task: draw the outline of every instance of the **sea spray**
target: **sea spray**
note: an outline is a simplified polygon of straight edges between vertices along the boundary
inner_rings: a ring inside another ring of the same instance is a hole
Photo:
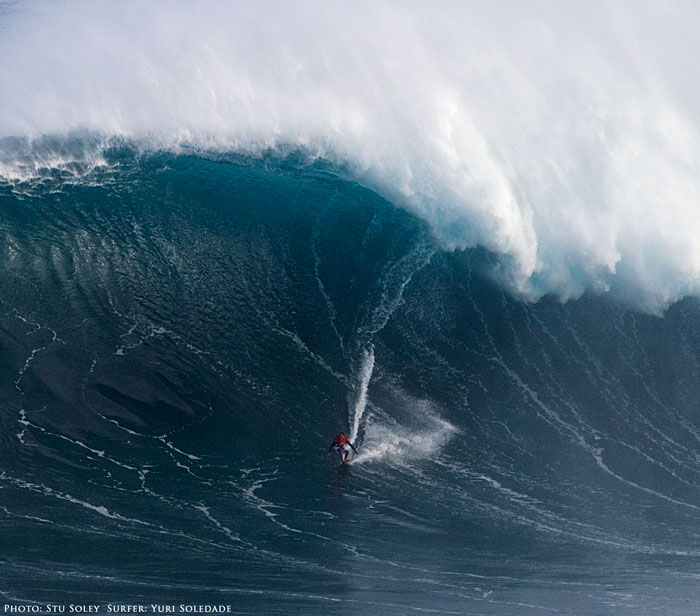
[[[365,433],[361,455],[355,462],[360,463],[376,462],[380,460],[399,463],[412,462],[429,459],[435,460],[442,448],[460,431],[458,427],[441,417],[441,409],[429,400],[416,398],[399,389],[392,389],[393,404],[389,414],[379,409],[366,417],[364,424]]]

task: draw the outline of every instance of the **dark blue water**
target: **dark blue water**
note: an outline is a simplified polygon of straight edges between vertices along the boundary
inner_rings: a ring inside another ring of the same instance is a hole
[[[497,263],[485,250],[449,253],[437,249],[425,224],[322,162],[308,163],[301,157],[246,159],[132,152],[119,147],[106,153],[106,167],[53,169],[0,188],[0,435],[1,603],[11,605],[60,603],[129,604],[225,603],[237,614],[323,614],[344,609],[356,614],[694,614],[700,601],[700,456],[700,303],[683,299],[660,317],[638,313],[608,298],[589,295],[563,304],[547,297],[530,305],[512,297],[490,280]],[[330,441],[340,429],[352,434],[361,453],[350,468],[325,455]]]

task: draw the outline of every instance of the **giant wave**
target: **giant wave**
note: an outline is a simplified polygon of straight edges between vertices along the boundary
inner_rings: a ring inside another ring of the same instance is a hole
[[[346,608],[363,614],[421,612],[489,614],[693,614],[697,604],[700,417],[700,304],[697,299],[695,90],[678,58],[694,48],[695,8],[670,4],[567,5],[446,4],[440,14],[423,3],[344,4],[103,4],[0,4],[0,410],[0,516],[8,532],[0,551],[3,603],[18,605],[57,603],[225,603],[240,613],[319,613]],[[331,436],[343,428],[357,441],[362,455],[347,469],[324,456]]]

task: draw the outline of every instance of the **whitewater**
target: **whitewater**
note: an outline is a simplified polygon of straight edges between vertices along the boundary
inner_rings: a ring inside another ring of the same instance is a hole
[[[0,517],[2,521],[0,605],[50,614],[49,606],[76,604],[108,606],[223,605],[238,614],[319,614],[343,608],[360,613],[694,615],[700,602],[700,414],[700,88],[693,75],[700,7],[684,2],[417,2],[21,2],[0,0]],[[326,455],[331,438],[344,429],[361,452],[348,468]]]
[[[5,9],[2,43],[0,134],[33,138],[83,130],[145,141],[147,146],[173,148],[184,145],[255,154],[270,148],[298,148],[349,167],[353,175],[395,202],[429,220],[441,244],[448,249],[482,246],[501,256],[500,282],[532,299],[551,292],[565,298],[580,296],[584,289],[613,290],[652,311],[698,290],[698,138],[700,91],[687,75],[687,59],[695,54],[698,8],[686,3],[606,3],[534,2],[516,9],[509,3],[447,3],[439,12],[427,3],[356,3],[352,9],[339,3],[204,3],[195,10],[185,2],[107,4],[72,2],[11,5]],[[55,164],[57,152],[39,149],[28,164]],[[4,176],[21,174],[12,160],[4,162]]]

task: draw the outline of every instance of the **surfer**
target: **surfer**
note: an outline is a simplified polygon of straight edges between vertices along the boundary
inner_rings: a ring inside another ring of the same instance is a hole
[[[332,450],[339,453],[342,465],[350,463],[348,459],[349,451],[348,445],[354,451],[356,455],[359,455],[357,450],[343,432],[340,432],[333,440],[328,450],[329,457]]]

